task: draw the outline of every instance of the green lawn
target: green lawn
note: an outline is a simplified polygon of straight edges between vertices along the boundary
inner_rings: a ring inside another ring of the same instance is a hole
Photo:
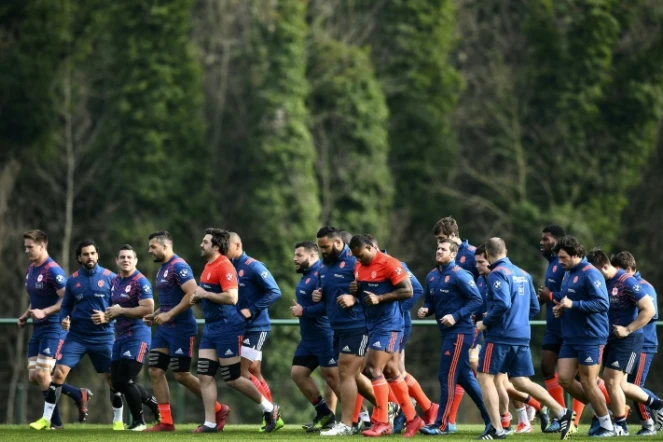
[[[34,431],[25,426],[8,425],[0,426],[0,441],[40,441],[55,442],[59,441],[106,442],[174,440],[181,441],[193,441],[202,439],[245,440],[266,440],[281,441],[323,439],[315,434],[306,434],[299,426],[287,425],[281,430],[273,434],[259,434],[257,425],[229,425],[222,433],[212,434],[190,434],[197,424],[178,425],[178,431],[171,433],[148,433],[120,432],[112,431],[110,425],[70,424],[66,429],[58,431]],[[441,437],[427,437],[420,434],[415,437],[420,440],[424,439],[452,441],[466,441],[476,438],[481,432],[484,426],[474,425],[459,425],[459,434]],[[541,434],[536,427],[534,433],[508,436],[508,440],[517,441],[559,440],[559,434]],[[591,440],[586,435],[588,425],[582,425],[578,434],[570,436],[574,440]],[[362,440],[363,436],[324,438],[324,440]],[[400,439],[402,435],[391,435],[389,439]],[[634,433],[640,428],[635,425],[629,429]],[[638,438],[638,440],[658,438],[655,436],[647,438]]]

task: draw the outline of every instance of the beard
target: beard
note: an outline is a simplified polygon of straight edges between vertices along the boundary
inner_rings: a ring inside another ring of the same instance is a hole
[[[342,252],[343,248],[336,249],[332,244],[331,250],[328,256],[322,258],[325,263],[331,263],[336,261]]]
[[[309,260],[305,260],[307,261],[302,262],[296,270],[296,273],[304,273],[310,268],[310,264]]]

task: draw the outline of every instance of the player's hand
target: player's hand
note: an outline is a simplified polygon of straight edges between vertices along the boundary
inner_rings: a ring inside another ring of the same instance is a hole
[[[476,327],[479,332],[482,332],[486,330],[488,328],[484,325],[483,321],[479,321],[476,323]]]
[[[26,325],[28,317],[26,316],[20,316],[17,321],[17,325],[21,328],[22,328]]]
[[[322,292],[320,289],[316,289],[316,290],[312,292],[312,301],[318,303],[316,302],[320,302],[322,299]]]
[[[452,327],[456,322],[453,316],[454,315],[448,314],[441,318],[439,322],[443,325],[447,327]]]
[[[205,298],[205,291],[203,290],[199,287],[197,287],[192,294],[190,298],[190,305],[194,305],[198,303],[203,299]]]
[[[564,308],[565,308],[564,304],[553,299],[554,306],[553,309],[553,314],[555,318],[559,318],[562,316]]]
[[[424,318],[428,315],[429,309],[425,307],[422,307],[418,309],[417,316],[420,318]]]
[[[241,309],[240,312],[243,316],[244,318],[248,320],[249,319],[252,317],[252,314],[250,310],[248,309]]]
[[[143,318],[143,322],[148,326],[152,326],[154,319],[154,314],[148,314],[150,315],[145,315]]]
[[[303,307],[295,301],[294,300],[294,305],[290,307],[290,311],[293,316],[297,317],[301,317],[303,314]]]
[[[93,314],[91,317],[92,322],[97,325],[100,325],[109,321],[106,321],[106,319],[105,312],[98,310],[93,310]]]
[[[626,337],[630,335],[631,331],[626,327],[618,325],[614,325],[616,326],[613,326],[613,331],[614,335],[621,339]]]
[[[367,291],[364,291],[365,297],[364,299],[368,305],[376,305],[380,303],[380,297],[371,292]]]
[[[172,316],[168,312],[164,312],[162,313],[157,314],[159,315],[154,316],[153,322],[159,325],[161,325],[169,322],[172,320]]]
[[[540,287],[537,292],[539,303],[543,304],[549,301],[551,292],[547,287]]]
[[[106,309],[105,314],[107,322],[122,315],[122,308],[119,304],[115,304]]]
[[[353,295],[354,295],[357,293],[358,289],[358,284],[356,280],[354,280],[350,283],[349,288],[349,293]]]
[[[339,305],[343,308],[347,308],[351,307],[356,303],[356,299],[353,295],[346,294],[339,296],[337,299],[337,304]]]
[[[71,321],[69,316],[66,316],[61,322],[61,326],[62,330],[67,331],[69,330]]]
[[[41,309],[32,309],[31,311],[30,309],[30,314],[33,320],[40,320],[45,318],[46,317],[46,313]]]

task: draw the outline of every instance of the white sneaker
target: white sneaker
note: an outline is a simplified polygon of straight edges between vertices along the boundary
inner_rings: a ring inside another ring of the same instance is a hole
[[[320,432],[320,436],[350,436],[353,434],[351,428],[341,422],[337,422],[330,430]]]
[[[536,417],[536,409],[533,407],[529,405],[526,405],[527,418],[530,423],[534,421]]]

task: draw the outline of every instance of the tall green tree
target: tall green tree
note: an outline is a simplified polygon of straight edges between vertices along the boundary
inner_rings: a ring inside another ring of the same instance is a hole
[[[387,108],[381,86],[376,79],[368,51],[327,38],[313,35],[310,44],[307,76],[312,87],[308,101],[311,112],[311,127],[318,153],[317,170],[321,190],[322,222],[353,233],[371,233],[386,240],[389,233],[389,217],[392,206],[393,186],[388,166]]]

